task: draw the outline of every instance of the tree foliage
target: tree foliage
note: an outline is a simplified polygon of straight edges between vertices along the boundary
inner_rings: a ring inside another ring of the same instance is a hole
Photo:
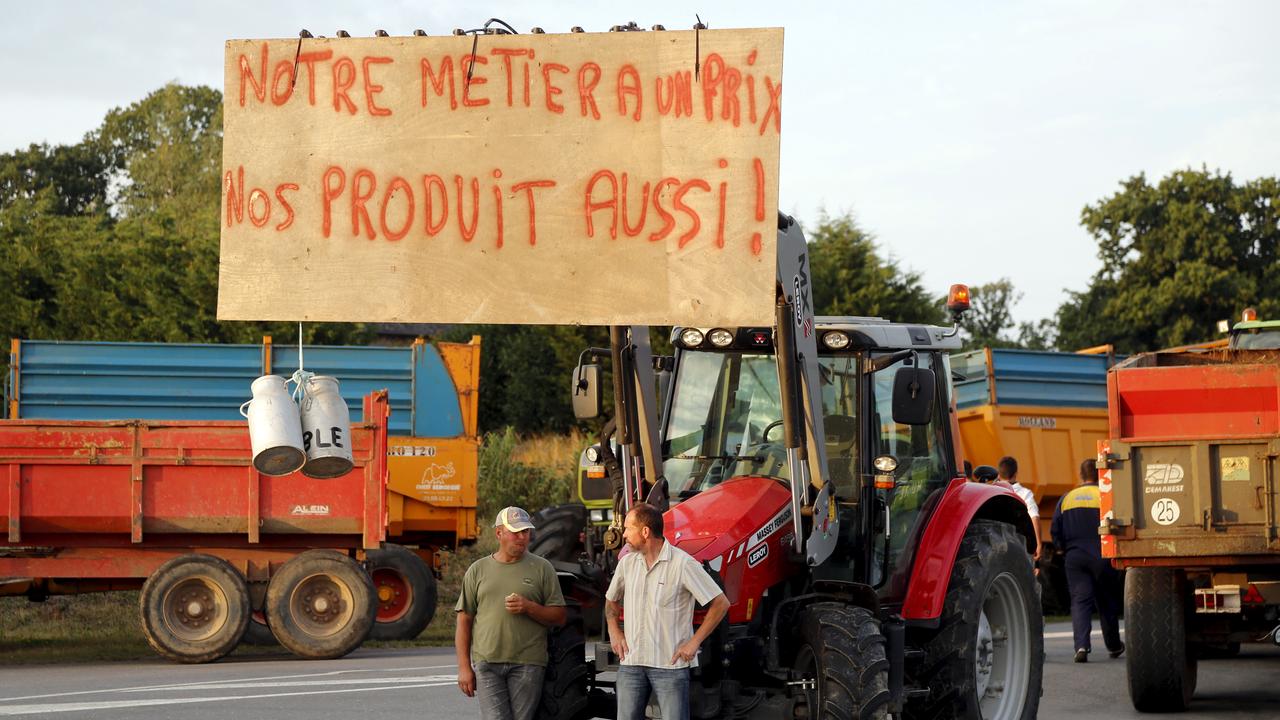
[[[115,109],[78,144],[67,146],[36,145],[0,156],[0,337],[78,340],[122,340],[188,342],[257,342],[264,333],[285,341],[297,340],[297,328],[291,323],[218,322],[216,318],[222,130],[221,93],[208,88],[168,85],[126,108]],[[371,337],[363,325],[308,325],[307,342],[350,342]]]
[[[1262,317],[1280,317],[1280,181],[1270,176],[1237,185],[1229,173],[1189,170],[1176,171],[1153,186],[1141,174],[1124,181],[1119,192],[1083,209],[1082,224],[1097,242],[1102,267],[1086,290],[1073,293],[1057,312],[1058,344],[1065,349],[1111,343],[1121,352],[1134,352],[1214,340],[1217,320],[1237,317],[1245,306],[1257,307]]]
[[[960,324],[966,340],[965,349],[988,347],[997,348],[1018,348],[1044,350],[1052,348],[1054,344],[1055,327],[1051,321],[1027,322],[1018,323],[1013,319],[1012,310],[1025,294],[1017,289],[1008,277],[970,288],[970,309],[962,318]]]
[[[815,313],[822,315],[881,316],[897,322],[939,323],[944,321],[944,314],[934,295],[926,290],[918,273],[902,269],[894,259],[878,255],[874,236],[859,226],[849,213],[833,217],[823,214],[816,225],[807,231],[812,272]]]

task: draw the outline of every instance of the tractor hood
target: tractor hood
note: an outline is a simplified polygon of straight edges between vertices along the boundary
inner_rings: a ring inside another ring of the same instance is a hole
[[[718,573],[726,557],[732,560],[777,533],[790,533],[792,526],[790,502],[791,496],[787,486],[775,479],[755,476],[747,476],[728,480],[676,505],[666,513],[664,537],[701,562],[708,562]]]

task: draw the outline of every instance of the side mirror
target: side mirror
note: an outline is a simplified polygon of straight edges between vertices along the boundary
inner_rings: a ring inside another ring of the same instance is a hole
[[[578,365],[574,370],[572,384],[572,406],[575,417],[580,420],[591,420],[600,416],[602,401],[602,391],[599,364]]]
[[[910,366],[901,368],[895,373],[892,395],[892,416],[896,423],[911,425],[927,425],[932,418],[935,393],[935,375],[931,369]]]

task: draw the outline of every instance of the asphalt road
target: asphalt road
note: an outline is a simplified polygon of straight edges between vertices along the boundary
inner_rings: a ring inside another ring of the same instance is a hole
[[[124,719],[188,718],[198,720],[221,718],[315,719],[334,717],[359,717],[365,720],[420,718],[479,719],[477,703],[456,691],[452,650],[447,649],[361,650],[337,661],[309,662],[285,658],[230,660],[203,666],[183,666],[160,661],[0,669],[0,717]],[[1045,681],[1040,717],[1102,719],[1143,717],[1131,708],[1126,693],[1124,659],[1110,660],[1100,648],[1088,664],[1073,663],[1069,625],[1056,624],[1046,627]],[[1280,718],[1280,684],[1275,680],[1280,663],[1280,648],[1247,645],[1237,659],[1202,661],[1193,710],[1179,718]]]

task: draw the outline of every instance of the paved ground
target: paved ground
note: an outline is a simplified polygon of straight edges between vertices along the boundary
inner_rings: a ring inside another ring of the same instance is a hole
[[[361,650],[339,661],[318,662],[281,659],[226,661],[204,666],[181,666],[158,660],[143,662],[0,669],[0,716],[147,720],[178,717],[201,720],[227,717],[312,720],[331,717],[359,717],[363,720],[405,720],[409,718],[479,719],[478,707],[456,691],[452,650],[444,649],[421,650]],[[1093,720],[1142,717],[1129,706],[1125,686],[1124,660],[1110,660],[1101,651],[1087,664],[1073,664],[1069,625],[1055,624],[1046,628],[1045,684],[1040,716],[1046,718],[1087,718]],[[1280,663],[1280,648],[1247,645],[1238,659],[1202,661],[1194,709],[1180,719],[1280,717],[1280,684],[1275,681]]]

